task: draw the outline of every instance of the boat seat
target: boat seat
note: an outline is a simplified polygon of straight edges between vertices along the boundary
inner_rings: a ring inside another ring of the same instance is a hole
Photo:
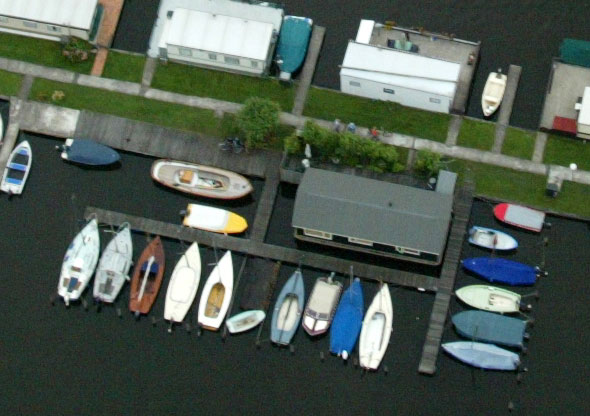
[[[25,172],[27,170],[27,166],[17,163],[10,163],[9,166],[10,169],[12,169]]]
[[[497,97],[487,95],[483,98],[487,101],[493,102],[494,103],[498,102],[498,101]]]
[[[184,170],[180,178],[180,180],[182,183],[189,184],[191,183],[193,178],[194,172],[190,170]]]

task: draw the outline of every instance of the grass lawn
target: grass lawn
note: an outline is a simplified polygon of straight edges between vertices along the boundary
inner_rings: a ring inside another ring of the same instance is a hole
[[[196,132],[212,136],[218,136],[220,120],[215,116],[213,111],[200,109],[148,99],[86,87],[40,79],[35,79],[29,99],[45,102],[76,109],[83,109],[127,118],[179,129]],[[55,90],[60,90],[66,94],[62,101],[52,102],[51,97]]]
[[[204,69],[193,66],[170,62],[166,64],[158,63],[151,85],[154,88],[190,95],[213,98],[232,102],[241,103],[254,96],[269,99],[278,103],[283,111],[291,111],[295,94],[295,88],[291,85],[284,85],[273,79],[254,77],[229,73],[221,71]]]
[[[375,126],[379,129],[441,142],[445,143],[450,119],[448,114],[429,112],[402,106],[392,102],[378,101],[352,96],[329,90],[310,87],[304,111],[305,116],[332,121],[337,118],[346,124],[352,121],[357,125],[369,128]]]
[[[132,82],[140,83],[142,78],[146,57],[144,56],[124,53],[113,51],[109,51],[102,77]]]
[[[457,144],[460,146],[478,149],[480,150],[491,151],[494,142],[495,130],[495,125],[492,123],[481,122],[469,119],[463,119],[457,140]]]
[[[21,87],[22,77],[20,74],[16,74],[8,71],[0,70],[0,94],[8,96],[17,96]]]
[[[549,135],[545,149],[543,162],[547,164],[554,164],[569,167],[570,163],[577,163],[578,169],[585,170],[590,170],[590,143],[585,143],[581,140],[553,135]]]
[[[89,74],[93,64],[95,55],[90,52],[88,60],[76,64],[72,63],[62,56],[62,45],[58,42],[4,33],[0,33],[0,56],[12,59],[19,60],[51,67],[55,67],[85,74]]]
[[[519,129],[508,127],[506,133],[502,148],[502,154],[529,160],[531,159],[534,151],[535,141],[535,133]]]

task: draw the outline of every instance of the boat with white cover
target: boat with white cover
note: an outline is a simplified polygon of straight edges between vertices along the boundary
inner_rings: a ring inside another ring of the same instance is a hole
[[[311,294],[304,311],[302,326],[310,336],[315,336],[326,332],[329,328],[336,310],[342,291],[342,283],[333,280],[334,272],[328,277],[321,277],[317,279],[313,288]]]
[[[62,297],[66,305],[69,305],[70,301],[79,299],[91,278],[98,262],[100,246],[100,240],[97,220],[93,217],[75,237],[69,246],[63,260],[58,287],[58,295]]]
[[[9,157],[0,183],[0,190],[9,194],[22,194],[27,179],[29,174],[32,162],[32,153],[30,145],[28,141],[23,141],[14,148]]]
[[[245,311],[231,317],[226,320],[226,325],[230,333],[234,334],[237,333],[245,332],[255,327],[261,323],[265,319],[266,315],[264,311],[260,310],[248,310],[250,311]]]
[[[517,293],[501,288],[487,285],[469,285],[456,290],[455,294],[463,302],[475,308],[487,311],[501,313],[515,313],[519,312],[521,305],[521,295]]]
[[[393,308],[389,289],[387,284],[382,284],[381,288],[374,298],[365,316],[360,336],[359,353],[360,366],[365,369],[376,370],[379,366],[382,359],[387,349],[392,330],[393,312]]]
[[[223,209],[197,204],[189,203],[186,210],[180,214],[184,214],[183,225],[189,227],[201,229],[207,231],[226,234],[243,233],[247,228],[247,223],[245,219],[237,214]]]
[[[445,351],[461,361],[472,366],[485,369],[510,371],[517,370],[520,364],[520,359],[518,354],[496,346],[492,344],[468,341],[459,341],[442,344],[442,347]]]
[[[482,95],[481,103],[484,116],[489,117],[497,110],[500,105],[503,98],[506,87],[507,80],[507,76],[501,73],[501,68],[496,72],[491,72],[488,76]]]
[[[231,251],[227,251],[214,268],[210,274],[204,286],[199,303],[198,318],[198,322],[203,328],[214,331],[219,329],[228,311],[229,305],[232,297],[234,280],[233,269],[233,265]]]
[[[124,223],[107,245],[102,254],[99,261],[94,282],[93,297],[98,301],[108,303],[113,303],[117,297],[125,282],[130,280],[129,273],[132,263],[133,249],[129,223]]]
[[[485,248],[496,250],[512,250],[518,248],[518,242],[513,237],[506,233],[494,229],[478,226],[473,226],[469,231],[469,237],[468,241],[472,244]]]
[[[197,292],[200,280],[201,272],[201,258],[198,243],[194,241],[191,245],[181,257],[173,270],[167,290],[165,303],[164,318],[172,323],[183,321],[193,302]]]

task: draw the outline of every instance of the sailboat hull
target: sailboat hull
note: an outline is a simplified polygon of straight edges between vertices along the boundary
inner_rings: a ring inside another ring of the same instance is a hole
[[[388,285],[384,284],[373,300],[366,314],[364,319],[360,337],[359,352],[359,359],[361,367],[370,370],[377,370],[387,349],[392,330],[393,308]]]
[[[272,342],[279,345],[289,345],[296,331],[300,321],[303,310],[305,299],[303,277],[301,272],[298,268],[291,276],[284,285],[278,297],[274,308],[271,325],[271,333],[270,337]]]
[[[148,245],[141,254],[136,264],[131,281],[130,299],[129,306],[130,311],[139,314],[147,314],[153,305],[160,289],[163,277],[165,264],[165,257],[162,243],[160,237],[156,236]]]
[[[200,326],[208,330],[217,331],[223,322],[228,311],[233,291],[234,278],[233,273],[233,264],[231,252],[227,251],[211,272],[204,286],[199,304],[198,318],[198,322]]]

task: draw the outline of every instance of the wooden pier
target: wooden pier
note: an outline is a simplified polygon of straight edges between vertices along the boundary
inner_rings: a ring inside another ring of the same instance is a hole
[[[473,200],[474,184],[468,183],[459,190],[455,199],[454,218],[448,241],[444,260],[438,284],[438,290],[436,294],[424,345],[419,368],[420,373],[432,375],[436,370],[436,363],[450,303],[452,296],[463,243],[465,238]]]

